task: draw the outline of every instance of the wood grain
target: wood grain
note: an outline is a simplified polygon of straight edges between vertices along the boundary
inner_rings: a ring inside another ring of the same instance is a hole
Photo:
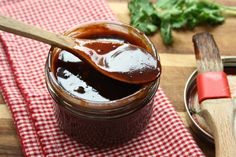
[[[209,31],[213,34],[222,55],[236,55],[236,17],[229,17],[223,25],[220,25],[216,27],[204,26],[198,27],[191,31],[187,30],[173,31],[174,40],[174,44],[171,46],[165,46],[162,42],[159,32],[154,35],[150,37],[157,49],[160,54],[163,69],[161,79],[161,87],[165,92],[168,97],[176,109],[181,118],[188,129],[189,129],[200,148],[201,148],[207,157],[214,157],[214,146],[201,139],[193,133],[190,127],[187,119],[187,115],[185,111],[183,99],[183,92],[186,81],[191,73],[195,70],[195,61],[192,40],[192,36],[197,32]],[[11,118],[9,118],[9,112],[6,106],[0,109],[0,156],[23,156],[21,150],[19,141],[16,134],[15,127],[13,123]],[[127,7],[127,0],[106,0],[116,16],[118,20],[124,23],[129,24],[129,13]],[[227,5],[236,6],[236,0],[218,0],[216,1]],[[3,100],[0,96],[0,104],[4,104]],[[6,105],[0,105],[1,107]]]
[[[236,153],[236,143],[234,135],[234,122],[235,116],[234,111],[235,105],[233,100],[228,98],[220,99],[213,99],[205,100],[201,102],[202,114],[207,123],[211,129],[214,137],[216,152],[216,157],[235,157]]]
[[[51,45],[64,49],[73,49],[75,45],[75,41],[71,38],[58,34],[47,31],[35,26],[24,23],[20,21],[14,19],[10,17],[2,16],[0,14],[0,30],[1,30],[18,35],[46,43],[47,44]]]

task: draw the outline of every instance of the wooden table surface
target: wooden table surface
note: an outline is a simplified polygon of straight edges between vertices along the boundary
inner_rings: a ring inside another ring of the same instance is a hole
[[[192,43],[191,39],[193,34],[197,32],[207,31],[211,32],[214,36],[222,55],[232,56],[232,55],[236,54],[236,17],[228,17],[224,24],[213,28],[214,27],[206,26],[198,27],[191,31],[173,31],[174,40],[174,44],[171,46],[166,46],[161,42],[159,31],[154,35],[150,37],[154,43],[160,55],[161,59],[162,66],[161,87],[165,92],[174,106],[176,110],[182,119],[184,123],[193,135],[196,141],[199,146],[207,156],[214,156],[214,147],[208,143],[196,136],[192,131],[187,121],[187,115],[184,107],[183,96],[184,87],[187,80],[189,76],[195,69],[195,60]],[[0,157],[7,156],[23,156],[23,155],[14,124],[9,111],[0,93]],[[109,5],[119,20],[124,23],[129,24],[129,14],[127,6],[127,0],[107,0]],[[228,5],[232,6],[236,6],[236,0],[217,0],[217,2]]]

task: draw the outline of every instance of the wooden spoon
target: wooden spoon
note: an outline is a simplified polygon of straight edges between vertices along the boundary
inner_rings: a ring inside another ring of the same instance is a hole
[[[124,82],[134,84],[138,84],[150,82],[155,80],[160,74],[160,64],[158,60],[144,49],[131,44],[119,43],[104,41],[93,40],[77,39],[66,36],[56,34],[22,22],[16,20],[9,17],[0,16],[0,30],[1,30],[18,35],[29,38],[49,44],[71,52],[82,60],[90,65],[98,71],[107,76],[114,79]]]

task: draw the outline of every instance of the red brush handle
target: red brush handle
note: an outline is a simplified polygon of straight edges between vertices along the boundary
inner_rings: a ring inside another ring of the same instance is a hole
[[[201,102],[206,99],[219,98],[231,98],[229,86],[227,78],[227,75],[223,72],[204,72],[206,73],[202,73],[198,74],[197,79],[197,84],[198,96],[199,102]]]

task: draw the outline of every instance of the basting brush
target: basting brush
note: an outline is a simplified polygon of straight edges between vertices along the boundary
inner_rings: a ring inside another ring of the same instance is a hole
[[[216,155],[218,157],[236,157],[236,144],[234,134],[234,120],[235,112],[234,110],[235,106],[234,101],[231,97],[230,92],[227,76],[223,71],[223,65],[218,48],[214,40],[213,36],[209,33],[205,32],[206,33],[200,33],[193,36],[193,40],[198,72],[197,83],[198,97],[201,109],[201,113],[212,131],[215,143]]]

